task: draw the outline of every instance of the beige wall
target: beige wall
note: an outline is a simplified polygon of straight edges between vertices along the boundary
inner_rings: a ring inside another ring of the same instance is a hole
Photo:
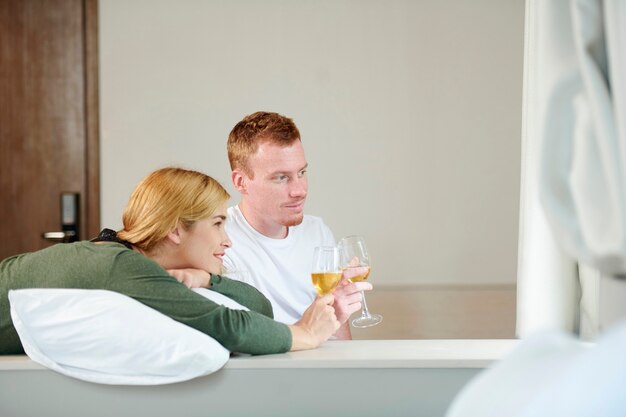
[[[121,211],[134,185],[149,171],[173,163],[207,172],[226,184],[231,192],[225,143],[228,132],[243,115],[259,110],[277,111],[294,118],[301,131],[310,167],[310,194],[306,212],[324,217],[337,236],[360,233],[368,239],[375,264],[374,284],[515,283],[516,268],[519,186],[524,1],[520,0],[441,0],[437,1],[365,0],[290,1],[286,0],[179,1],[151,0],[100,0],[102,172],[102,225],[119,228]]]

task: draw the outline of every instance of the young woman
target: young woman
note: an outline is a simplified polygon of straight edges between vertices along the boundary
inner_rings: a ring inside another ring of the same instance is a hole
[[[224,230],[226,218],[226,203],[230,196],[217,181],[199,172],[175,168],[164,168],[151,173],[135,189],[123,214],[123,229],[116,233],[106,228],[95,240],[55,245],[39,251],[10,257],[0,262],[0,354],[24,353],[10,316],[8,290],[24,288],[74,288],[111,290],[127,295],[172,318],[209,335],[231,351],[255,354],[277,353],[295,350],[315,348],[328,339],[339,327],[332,305],[332,295],[319,298],[310,306],[300,321],[292,325],[286,325],[273,320],[271,304],[262,294],[249,285],[220,276],[224,251],[231,244]],[[194,286],[203,286],[223,294],[247,307],[252,311],[232,310],[217,304],[194,292],[171,275],[185,282],[185,270],[207,272],[203,275],[194,274]]]

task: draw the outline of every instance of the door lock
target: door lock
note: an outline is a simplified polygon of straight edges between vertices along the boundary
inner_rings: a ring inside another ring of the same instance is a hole
[[[73,193],[65,192],[60,195],[61,231],[45,232],[41,235],[43,239],[55,242],[71,243],[69,242],[79,241],[78,231],[79,225],[79,193]]]

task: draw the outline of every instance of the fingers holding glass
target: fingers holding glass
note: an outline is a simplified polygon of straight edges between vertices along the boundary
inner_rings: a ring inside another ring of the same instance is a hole
[[[364,240],[361,236],[348,236],[340,240],[338,246],[341,258],[341,265],[351,282],[359,282],[367,280],[370,274],[370,258]],[[362,307],[361,316],[352,321],[352,326],[361,328],[373,326],[382,322],[383,317],[378,314],[373,314],[369,312],[365,298],[364,292],[361,292],[362,298]]]

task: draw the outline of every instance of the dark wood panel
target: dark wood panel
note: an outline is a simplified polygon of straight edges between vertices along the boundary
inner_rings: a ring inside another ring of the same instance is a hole
[[[89,238],[97,235],[100,229],[100,175],[99,142],[99,74],[98,23],[98,0],[86,0],[84,17],[85,25],[85,85],[86,89],[85,93],[86,147],[86,175],[85,208],[86,212],[83,217],[85,219],[83,237]]]
[[[99,199],[87,195],[99,194],[98,188],[88,187],[87,183],[97,183],[97,164],[90,177],[86,176],[88,161],[97,161],[97,88],[97,71],[94,79],[93,71],[98,61],[87,54],[97,50],[97,32],[93,31],[86,37],[86,29],[92,30],[98,3],[79,0],[1,0],[0,6],[0,259],[12,254],[35,250],[49,245],[41,237],[42,232],[60,230],[60,193],[65,191],[81,193],[81,219],[89,220],[86,209],[99,204]],[[87,236],[86,221],[82,221],[80,232],[81,237]]]

